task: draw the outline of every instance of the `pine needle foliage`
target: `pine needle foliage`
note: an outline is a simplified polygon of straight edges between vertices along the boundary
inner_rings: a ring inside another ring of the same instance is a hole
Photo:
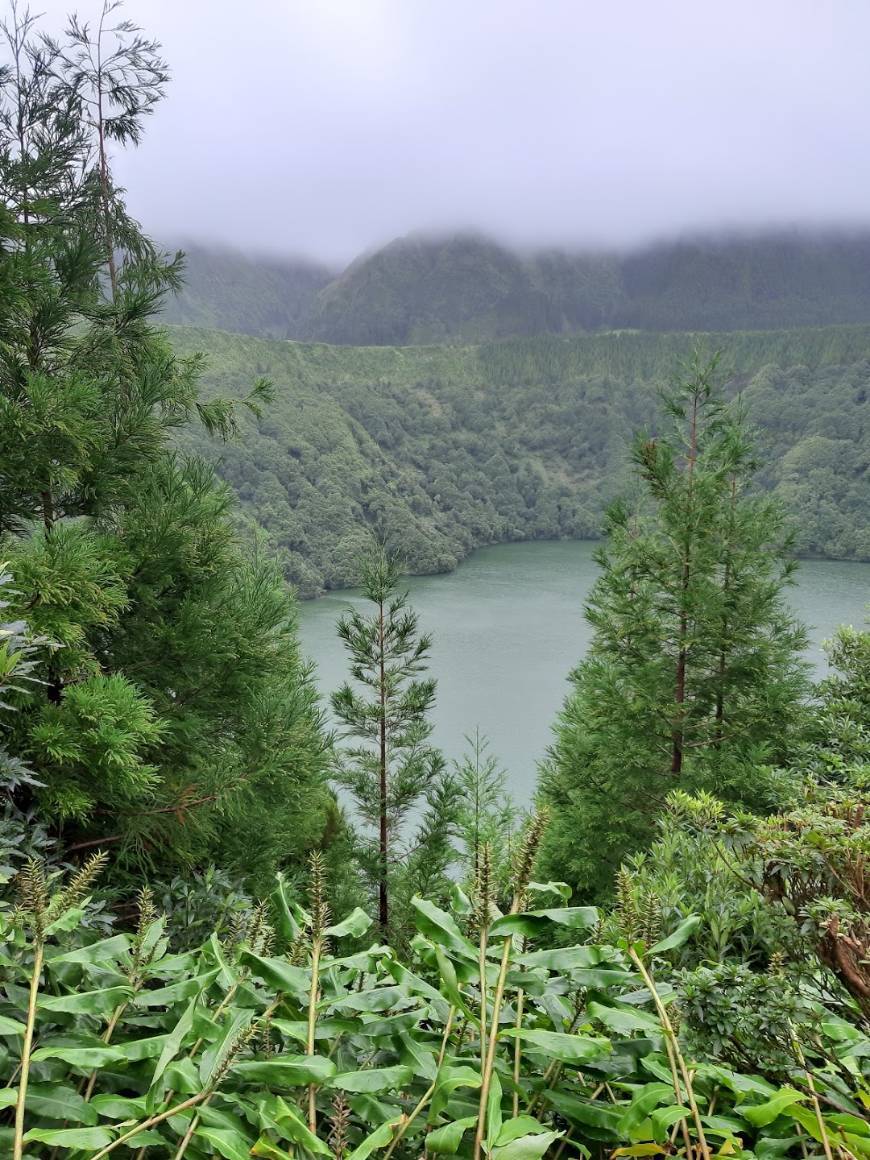
[[[417,836],[409,844],[421,871],[442,873],[453,856],[450,840],[454,811],[452,796],[447,790],[443,757],[430,743],[432,727],[429,716],[435,700],[436,682],[425,675],[432,637],[419,631],[418,616],[399,587],[401,573],[398,559],[381,546],[375,546],[362,563],[362,594],[373,610],[369,615],[352,608],[339,619],[338,634],[347,651],[352,679],[333,694],[330,703],[346,737],[359,742],[343,751],[337,778],[352,797],[359,818],[375,835],[363,864],[377,898],[379,922],[384,938],[391,933],[391,893],[403,873],[407,852],[402,849],[405,822],[425,800],[426,808]]]
[[[799,738],[808,683],[802,654],[807,634],[787,608],[784,593],[794,573],[793,537],[781,507],[752,486],[757,467],[752,435],[740,403],[725,404],[718,390],[718,361],[698,354],[674,389],[662,398],[662,429],[638,436],[633,447],[635,495],[614,504],[608,515],[605,542],[597,556],[602,572],[587,602],[586,617],[595,632],[588,654],[575,671],[543,775],[543,792],[557,819],[547,838],[545,864],[587,898],[604,895],[625,855],[648,844],[655,833],[655,818],[672,789],[714,787],[720,796],[764,811],[780,804],[780,788],[769,767],[786,759]]]

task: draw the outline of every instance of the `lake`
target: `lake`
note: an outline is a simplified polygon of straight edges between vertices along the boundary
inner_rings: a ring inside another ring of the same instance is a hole
[[[584,655],[591,633],[583,615],[583,604],[597,574],[593,543],[564,541],[509,544],[477,550],[451,574],[407,579],[412,604],[419,613],[421,628],[434,634],[430,672],[439,680],[433,738],[449,758],[458,758],[465,748],[463,737],[478,727],[509,774],[512,792],[520,802],[527,802],[534,788],[537,765],[550,741],[552,723],[566,693],[568,673]],[[843,622],[862,627],[870,594],[870,563],[802,561],[789,597],[796,613],[808,627],[812,643],[807,656],[820,674],[825,665],[821,644]],[[335,632],[335,623],[344,608],[365,603],[355,591],[342,591],[300,605],[300,633],[303,650],[317,665],[319,686],[325,698],[346,679],[346,656]]]

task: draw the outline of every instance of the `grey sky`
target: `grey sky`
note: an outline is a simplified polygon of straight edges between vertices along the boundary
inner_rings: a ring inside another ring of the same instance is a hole
[[[870,221],[870,0],[243,0],[128,0],[125,12],[161,40],[175,76],[167,100],[152,119],[144,145],[116,163],[134,211],[156,235],[220,240],[246,248],[303,253],[341,263],[367,247],[412,230],[472,226],[519,243],[614,244],[708,226]],[[99,0],[33,0],[52,15],[74,5],[84,17]]]

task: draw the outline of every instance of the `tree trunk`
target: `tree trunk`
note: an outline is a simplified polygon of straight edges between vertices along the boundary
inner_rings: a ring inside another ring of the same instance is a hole
[[[724,685],[727,662],[727,642],[728,622],[727,603],[723,612],[722,635],[719,654],[715,717],[716,724],[714,746],[719,749],[723,740],[725,703]],[[732,565],[734,512],[736,501],[736,478],[732,478],[730,499],[728,553],[725,563],[723,582],[723,596],[727,599],[731,583],[731,563]]]
[[[681,579],[678,648],[674,698],[676,707],[675,724],[672,734],[672,750],[671,773],[675,776],[681,775],[683,762],[687,665],[687,647],[688,617],[686,609],[686,601],[691,578],[691,546],[693,534],[693,480],[697,451],[698,390],[693,395],[688,460],[688,496],[686,518],[689,522],[683,555]]]
[[[389,917],[388,872],[387,763],[386,708],[384,644],[385,640],[383,598],[379,604],[379,691],[380,705],[379,788],[379,923],[383,937],[388,937]]]
[[[104,124],[101,61],[101,51],[105,7],[100,22],[97,43],[97,123],[99,154],[101,205],[104,220],[105,248],[110,279],[111,297],[114,302],[117,290],[117,273],[115,261],[113,232],[111,221],[109,172],[106,148]]]

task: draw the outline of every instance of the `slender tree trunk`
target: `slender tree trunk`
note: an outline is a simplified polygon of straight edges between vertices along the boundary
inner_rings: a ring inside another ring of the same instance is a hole
[[[687,641],[688,629],[688,616],[686,604],[691,578],[691,549],[694,532],[692,521],[694,517],[693,490],[694,469],[697,456],[697,435],[698,395],[697,389],[693,395],[688,460],[688,499],[686,517],[689,522],[684,551],[681,576],[678,648],[674,696],[676,708],[675,723],[672,735],[672,750],[671,773],[677,777],[682,773],[685,723],[686,682],[688,657]]]
[[[380,708],[379,771],[379,922],[384,938],[388,935],[389,919],[388,872],[387,775],[386,695],[384,650],[385,644],[384,606],[382,598],[379,604],[379,686]]]
[[[104,5],[97,38],[97,122],[99,157],[101,202],[104,225],[106,255],[110,279],[111,297],[114,302],[117,290],[117,274],[114,251],[114,240],[111,220],[109,172],[105,136],[101,59],[103,25],[106,14],[106,5]]]
[[[716,697],[714,746],[719,749],[723,740],[725,708],[725,693],[724,686],[727,663],[727,636],[729,624],[727,609],[727,599],[731,584],[732,566],[734,512],[736,501],[736,477],[732,477],[731,486],[729,520],[729,533],[723,579],[723,614],[718,664],[718,676]]]
[[[49,702],[57,704],[61,701],[63,690],[63,681],[60,675],[56,655],[52,652],[49,656],[47,666],[46,696]],[[55,513],[52,495],[50,489],[42,490],[40,495],[44,530],[47,539],[52,533],[55,522]]]

